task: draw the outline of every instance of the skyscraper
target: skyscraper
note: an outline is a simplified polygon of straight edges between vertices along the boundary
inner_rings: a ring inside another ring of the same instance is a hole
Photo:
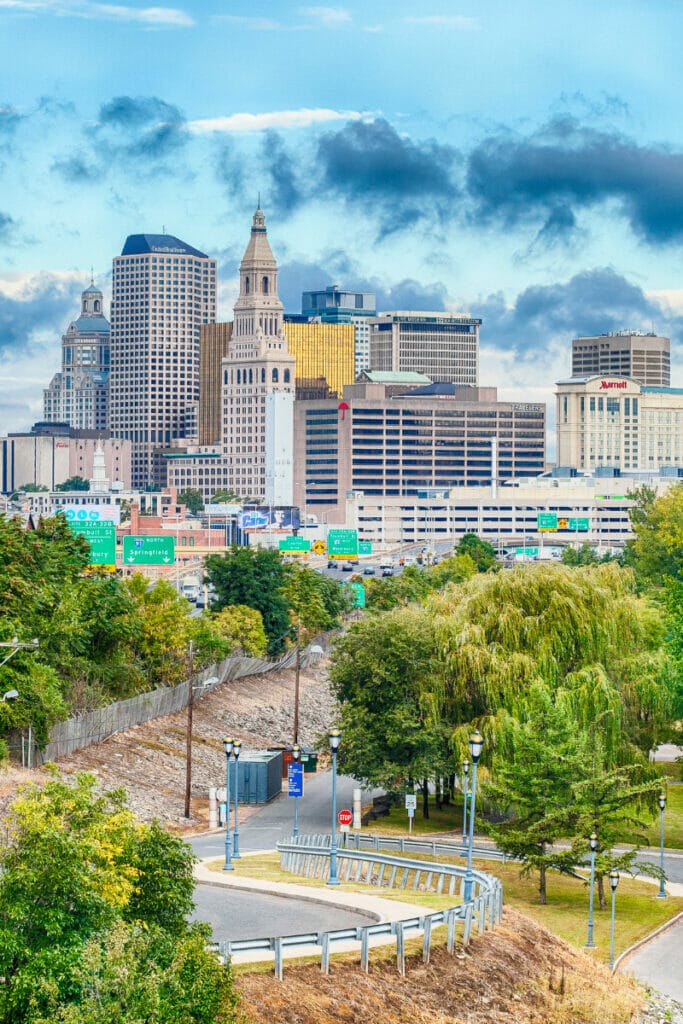
[[[644,386],[653,387],[670,387],[670,338],[635,331],[625,330],[599,336],[575,338],[572,342],[572,376],[577,377],[601,374],[606,376],[614,374],[631,377]]]
[[[261,499],[266,497],[266,418],[270,416],[277,420],[279,449],[277,457],[278,493],[282,495],[282,480],[286,475],[287,451],[292,452],[292,408],[295,384],[295,357],[289,354],[287,341],[283,328],[283,306],[277,290],[277,265],[268,241],[264,214],[259,207],[254,214],[249,242],[240,266],[240,293],[234,308],[233,328],[227,356],[222,362],[223,382],[223,452],[227,472],[226,487],[241,495]]]
[[[309,317],[319,318],[322,323],[353,323],[355,336],[354,340],[355,360],[354,371],[356,376],[363,370],[369,368],[369,318],[376,316],[376,295],[370,292],[351,292],[334,285],[321,290],[302,293],[302,314]]]
[[[370,320],[369,361],[370,370],[424,373],[434,381],[478,385],[479,318],[446,312],[389,312]]]
[[[111,323],[111,364],[109,410],[109,424],[112,435],[130,439],[132,443],[132,487],[137,488],[164,481],[155,479],[153,450],[171,447],[187,434],[191,419],[194,426],[199,395],[199,345],[201,324],[216,321],[216,261],[176,237],[169,235],[140,234],[128,236],[121,255],[113,260]]]
[[[110,325],[103,312],[103,293],[92,284],[82,292],[80,315],[70,323],[62,339],[62,354],[61,371],[55,374],[48,388],[44,389],[44,422],[68,423],[71,427],[84,430],[105,430],[107,426],[107,403],[110,354]]]

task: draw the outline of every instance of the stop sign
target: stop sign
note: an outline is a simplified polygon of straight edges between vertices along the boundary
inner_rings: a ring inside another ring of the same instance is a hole
[[[351,810],[343,809],[338,812],[338,821],[341,826],[350,826],[353,821],[353,814]]]

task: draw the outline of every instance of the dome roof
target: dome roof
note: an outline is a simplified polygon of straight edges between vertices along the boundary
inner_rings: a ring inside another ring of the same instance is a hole
[[[103,316],[98,316],[88,315],[86,316],[80,316],[70,325],[79,333],[85,334],[92,333],[109,333],[111,328],[108,320]]]

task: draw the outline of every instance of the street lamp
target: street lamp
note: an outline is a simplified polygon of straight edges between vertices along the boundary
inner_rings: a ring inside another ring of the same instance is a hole
[[[609,873],[609,879],[611,890],[611,918],[610,941],[610,961],[609,963],[610,969],[614,969],[614,947],[615,925],[615,905],[616,891],[620,876],[618,870],[612,869]]]
[[[660,886],[657,898],[666,899],[667,895],[665,888],[664,857],[664,815],[667,799],[665,791],[661,791],[658,798],[658,802],[660,810]]]
[[[594,831],[589,838],[589,842],[591,854],[590,867],[589,906],[588,936],[585,948],[595,948],[595,944],[593,940],[593,916],[594,894],[595,864],[595,855],[599,842],[597,834]]]
[[[2,702],[11,702],[19,697],[19,693],[16,689],[12,689],[4,693],[2,698]]]
[[[226,810],[225,833],[225,861],[223,870],[228,871],[234,870],[231,858],[230,819],[230,758],[234,748],[234,741],[232,737],[226,737],[223,741],[223,745],[226,757],[226,799],[225,806]]]
[[[465,883],[464,899],[466,903],[472,898],[473,878],[472,865],[476,792],[476,780],[478,761],[482,753],[484,742],[482,735],[477,731],[470,738],[469,743],[472,767],[471,802],[469,816],[469,837]]]
[[[467,811],[468,789],[469,772],[470,764],[468,759],[464,759],[462,763],[462,780],[463,802],[463,820],[462,837],[463,847],[464,849],[467,841]]]
[[[337,874],[337,864],[336,813],[336,784],[337,762],[337,753],[341,740],[341,733],[339,729],[333,728],[328,732],[328,739],[332,755],[332,805],[330,861],[330,869],[327,884],[337,886],[340,884]]]
[[[189,664],[187,717],[186,736],[186,763],[184,817],[190,819],[192,760],[192,742],[194,695],[195,689],[193,675],[193,641],[189,641]],[[199,689],[218,682],[218,677],[213,676],[201,682]]]
[[[293,834],[294,838],[297,838],[299,834],[298,821],[298,797],[295,793],[294,798],[294,817]],[[296,742],[292,747],[291,752],[292,760],[295,764],[299,762],[301,757],[301,748]]]
[[[235,787],[234,810],[233,853],[233,859],[240,859],[239,846],[238,811],[238,802],[239,770],[238,765],[242,742],[240,739],[235,739],[233,743],[233,753],[235,761]]]

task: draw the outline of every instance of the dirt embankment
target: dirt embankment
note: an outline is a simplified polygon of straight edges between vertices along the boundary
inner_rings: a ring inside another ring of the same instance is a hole
[[[243,751],[291,743],[293,735],[294,671],[288,670],[248,677],[221,685],[206,695],[196,697],[193,712],[192,781],[192,817],[190,823],[183,817],[185,784],[187,711],[156,719],[82,750],[59,762],[60,769],[66,773],[81,770],[95,771],[106,789],[123,786],[127,790],[131,807],[140,818],[147,821],[156,818],[169,828],[181,830],[206,828],[208,821],[208,788],[224,784],[225,762],[221,739],[228,733],[243,740]],[[321,662],[313,668],[301,672],[300,693],[299,743],[315,746],[334,719],[334,701],[330,693],[325,662]],[[18,782],[45,777],[42,771],[25,772],[13,768],[1,778],[0,801],[10,800]]]
[[[371,972],[366,976],[355,963],[333,963],[329,977],[322,974],[318,965],[297,966],[286,962],[283,983],[266,974],[239,974],[236,981],[243,997],[242,1010],[250,1024],[380,1024],[629,1024],[636,1021],[644,1001],[641,988],[621,977],[613,978],[607,968],[571,947],[519,913],[507,909],[502,927],[475,939],[468,950],[458,946],[453,957],[443,948],[433,948],[430,965],[423,965],[419,953],[409,958],[405,979],[398,975],[394,960],[382,960],[379,950],[371,955]]]

